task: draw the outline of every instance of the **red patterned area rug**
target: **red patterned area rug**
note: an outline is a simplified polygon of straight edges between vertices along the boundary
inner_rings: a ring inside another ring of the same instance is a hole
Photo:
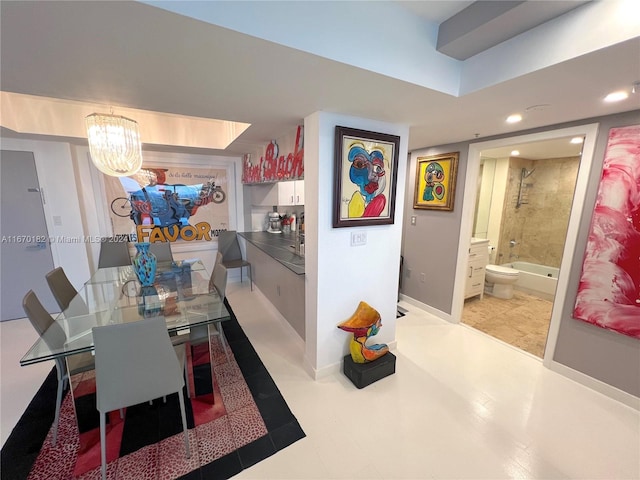
[[[183,434],[177,394],[126,409],[122,419],[118,411],[110,413],[107,429],[107,479],[118,480],[228,478],[284,448],[305,436],[297,421],[233,315],[223,327],[231,350],[227,359],[218,336],[212,337],[210,353],[205,344],[195,348],[188,355],[191,399],[185,398],[191,457],[186,458]],[[67,392],[61,408],[57,444],[53,445],[51,428],[55,406],[56,373],[52,371],[2,449],[2,479],[100,479],[100,463],[99,419],[95,406],[95,389],[94,372],[87,372],[73,377],[75,405],[82,424],[91,426],[80,433],[72,393]]]

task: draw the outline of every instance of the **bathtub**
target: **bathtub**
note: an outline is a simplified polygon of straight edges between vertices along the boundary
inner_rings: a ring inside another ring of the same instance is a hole
[[[518,280],[514,286],[517,289],[546,300],[553,301],[555,293],[559,271],[558,268],[524,262],[513,262],[502,265],[519,271],[519,275]]]

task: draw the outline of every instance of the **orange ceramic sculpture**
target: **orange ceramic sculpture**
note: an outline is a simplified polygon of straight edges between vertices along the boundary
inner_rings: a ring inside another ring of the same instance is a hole
[[[373,308],[365,302],[361,301],[353,315],[343,322],[338,325],[338,328],[354,334],[350,342],[350,351],[353,362],[362,364],[373,361],[387,353],[390,350],[386,344],[376,344],[369,346],[365,345],[368,338],[377,334],[382,325],[380,314]]]

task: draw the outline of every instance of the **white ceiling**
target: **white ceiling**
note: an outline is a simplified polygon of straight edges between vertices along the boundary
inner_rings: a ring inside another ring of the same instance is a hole
[[[582,144],[575,144],[570,142],[573,137],[567,137],[563,138],[557,138],[550,140],[526,143],[517,143],[497,148],[484,150],[480,153],[482,157],[494,158],[498,159],[513,156],[518,156],[523,159],[536,160],[575,157],[580,156],[582,151]],[[513,150],[517,150],[520,155],[512,155]]]
[[[608,91],[627,88],[640,79],[640,41],[638,37],[457,97],[193,19],[137,2],[1,2],[1,86],[4,91],[63,99],[174,114],[251,123],[250,127],[224,151],[206,150],[215,153],[238,154],[252,151],[291,130],[313,112],[324,111],[410,125],[409,149],[413,149],[500,134],[640,108],[640,95],[618,104],[605,104],[600,100]],[[468,1],[397,2],[430,21],[440,22],[470,5]],[[537,105],[546,107],[529,109],[523,122],[515,126],[505,124],[506,115]],[[3,135],[13,134],[3,127]]]

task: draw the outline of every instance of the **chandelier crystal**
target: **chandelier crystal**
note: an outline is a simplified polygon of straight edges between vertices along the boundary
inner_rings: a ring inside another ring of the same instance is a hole
[[[94,113],[86,117],[86,124],[88,136],[88,140],[92,161],[99,170],[107,175],[120,177],[133,175],[139,171],[142,165],[142,158],[140,137],[137,122],[119,115]]]

